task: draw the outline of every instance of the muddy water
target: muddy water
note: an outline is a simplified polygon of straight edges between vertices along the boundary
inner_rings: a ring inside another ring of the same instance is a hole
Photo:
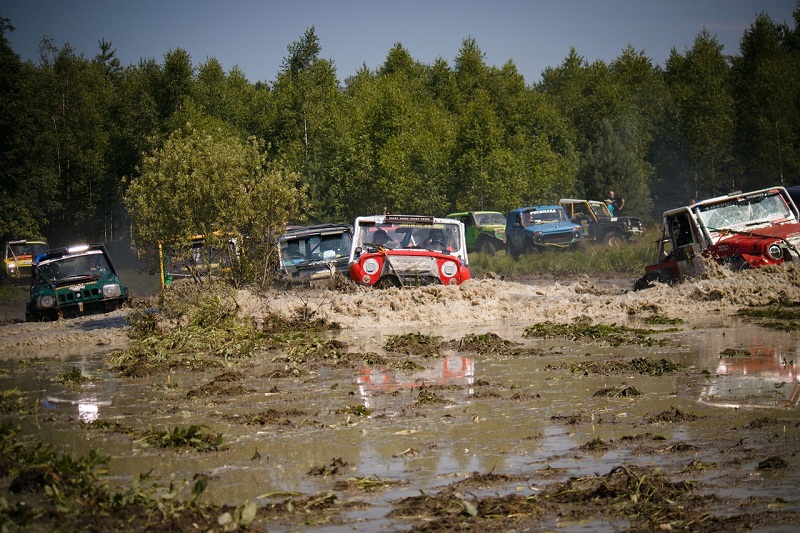
[[[388,365],[358,363],[314,368],[310,373],[286,378],[268,377],[285,367],[274,351],[230,364],[234,379],[219,380],[225,368],[198,372],[178,371],[142,379],[123,379],[106,370],[106,353],[126,345],[124,312],[54,324],[13,324],[0,328],[0,390],[18,389],[35,409],[21,420],[23,431],[77,455],[96,449],[109,456],[111,481],[125,487],[148,470],[160,482],[191,480],[199,473],[211,477],[204,498],[217,504],[267,503],[279,492],[324,493],[348,478],[373,478],[397,483],[375,492],[339,491],[340,499],[359,498],[369,506],[340,516],[343,529],[365,520],[368,528],[401,527],[404,522],[385,518],[397,499],[435,491],[474,472],[522,474],[526,479],[490,489],[492,494],[536,494],[545,484],[575,476],[605,474],[618,465],[657,466],[676,478],[699,481],[702,490],[744,503],[750,496],[785,500],[790,509],[799,510],[800,384],[797,371],[800,332],[770,329],[734,314],[742,307],[800,301],[796,270],[752,272],[632,293],[629,279],[534,279],[521,283],[479,279],[460,287],[333,293],[325,291],[275,292],[263,298],[240,292],[242,312],[257,317],[266,309],[290,312],[304,306],[343,326],[331,336],[346,343],[351,354],[376,354],[396,363],[412,359],[421,369],[397,370]],[[643,327],[643,320],[654,315],[685,320],[651,336],[661,344],[613,346],[589,339],[525,338],[524,327],[545,320],[567,323],[580,316],[601,323]],[[80,422],[114,422],[138,432],[202,425],[225,437],[220,451],[200,453],[156,449],[128,433],[88,428]],[[683,366],[680,371],[657,376],[626,373],[570,371],[567,364],[635,359],[670,359]],[[438,336],[443,343],[435,357],[408,356],[385,351],[388,336],[407,333]],[[460,350],[457,341],[466,335],[488,333],[516,343],[517,354]],[[60,384],[57,377],[74,366],[92,381],[79,387]],[[633,386],[643,394],[629,398],[596,396],[597,391]],[[790,466],[777,472],[758,470],[758,463],[771,456],[782,457]],[[278,415],[266,423],[243,423],[251,416],[271,409]],[[712,466],[686,474],[693,462]],[[200,392],[210,383],[219,386],[214,394]],[[661,419],[664,412],[686,416]]]

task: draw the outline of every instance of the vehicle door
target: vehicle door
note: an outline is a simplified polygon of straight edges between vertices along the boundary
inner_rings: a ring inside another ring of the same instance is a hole
[[[469,246],[473,246],[476,242],[478,237],[478,230],[477,230],[473,214],[469,214],[467,215],[458,217],[458,219],[464,224],[465,228],[465,234],[466,242]]]
[[[676,262],[681,277],[695,277],[701,275],[704,269],[701,242],[699,237],[700,233],[694,222],[694,219],[688,211],[682,211],[666,217],[665,222],[669,227],[670,242],[673,248],[673,257]]]
[[[523,217],[524,215],[522,211],[516,211],[509,214],[510,219],[507,225],[507,240],[514,248],[521,249],[524,247],[524,242],[525,228],[523,224]]]

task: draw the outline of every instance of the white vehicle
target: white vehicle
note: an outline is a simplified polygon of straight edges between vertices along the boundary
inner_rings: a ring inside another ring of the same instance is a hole
[[[459,220],[413,215],[379,215],[356,218],[348,268],[351,279],[360,284],[378,287],[397,287],[436,284],[452,285],[459,284],[470,278],[464,226]]]

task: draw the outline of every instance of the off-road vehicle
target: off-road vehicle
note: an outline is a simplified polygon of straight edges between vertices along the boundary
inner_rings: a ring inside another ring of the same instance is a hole
[[[583,237],[583,231],[581,226],[571,221],[562,207],[557,205],[540,205],[542,206],[527,207],[513,210],[508,214],[506,229],[506,242],[508,254],[516,259],[522,254],[530,254],[550,248],[577,248]]]
[[[782,186],[745,193],[738,192],[698,202],[691,205],[664,212],[662,219],[662,232],[659,242],[658,263],[646,267],[644,276],[636,281],[634,290],[649,288],[655,282],[670,283],[702,275],[708,261],[715,261],[735,270],[780,264],[786,261],[800,261],[800,227],[798,209]]]
[[[307,283],[322,279],[328,279],[338,271],[347,277],[347,269],[352,240],[352,226],[345,224],[321,224],[319,225],[290,227],[279,240],[279,264],[277,276],[280,281]]]
[[[33,260],[29,301],[26,308],[26,321],[54,320],[110,312],[119,308],[128,299],[128,289],[121,284],[104,245],[99,244],[94,245],[80,245],[49,250],[36,256]]]
[[[635,241],[643,234],[642,222],[640,218],[625,216],[613,216],[604,202],[597,201],[589,201],[581,199],[562,199],[558,202],[565,210],[569,218],[574,222],[581,224],[584,234],[584,238],[591,242],[612,246],[619,246],[628,241]]]
[[[452,218],[460,221],[465,225],[466,242],[468,252],[477,252],[492,255],[497,251],[505,248],[506,234],[506,218],[501,212],[485,211],[471,211],[447,214],[447,218]]]
[[[32,258],[48,249],[47,241],[41,240],[14,240],[5,242],[3,258],[3,274],[7,279],[28,281],[31,273]]]
[[[382,288],[437,284],[452,285],[459,284],[470,278],[464,228],[464,224],[455,219],[413,215],[379,215],[357,217],[354,224],[354,236],[349,258],[349,274],[351,279],[360,284]]]

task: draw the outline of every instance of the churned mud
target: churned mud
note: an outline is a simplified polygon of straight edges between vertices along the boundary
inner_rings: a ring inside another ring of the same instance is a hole
[[[185,364],[127,378],[108,363],[132,344],[127,335],[129,310],[57,323],[29,324],[7,321],[0,329],[0,391],[16,391],[13,405],[0,411],[4,419],[19,425],[20,437],[32,438],[77,457],[95,450],[109,458],[107,483],[118,491],[137,483],[145,472],[155,482],[176,487],[176,497],[189,499],[201,479],[203,511],[185,511],[202,530],[246,525],[255,530],[489,530],[790,530],[799,527],[800,380],[797,376],[800,269],[789,267],[731,274],[723,270],[703,280],[633,293],[633,280],[616,276],[472,280],[459,287],[373,290],[298,289],[236,294],[238,314],[259,328],[275,314],[328,324],[328,331],[275,336],[246,358],[230,346],[210,364],[204,347],[186,342]],[[34,493],[35,481],[6,473],[0,482],[10,506]],[[129,516],[129,529],[146,529]]]

